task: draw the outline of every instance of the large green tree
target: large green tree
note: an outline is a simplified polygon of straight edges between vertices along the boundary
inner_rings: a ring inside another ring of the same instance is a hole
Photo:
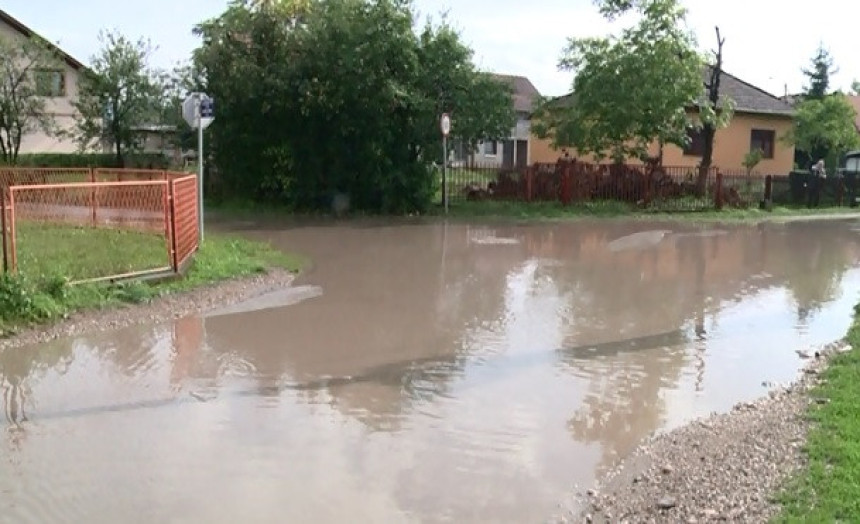
[[[794,145],[803,154],[802,161],[806,167],[820,159],[826,159],[831,166],[835,165],[841,155],[850,150],[860,147],[860,139],[855,125],[856,111],[844,95],[838,93],[828,95],[821,99],[805,99],[797,105],[794,126],[785,139]]]
[[[638,15],[638,20],[633,26],[623,29],[619,35],[602,38],[572,38],[559,65],[563,68],[574,72],[573,94],[565,103],[548,103],[539,113],[539,123],[535,128],[541,135],[553,137],[557,146],[571,146],[581,153],[604,157],[609,156],[620,162],[629,157],[645,157],[651,143],[685,145],[688,140],[688,130],[691,125],[699,125],[706,119],[718,127],[728,114],[717,110],[705,96],[703,82],[704,58],[697,52],[695,38],[685,26],[686,11],[677,0],[597,0],[599,10],[611,21],[633,9]],[[698,105],[702,108],[697,123],[688,117],[687,108]]]
[[[0,34],[0,160],[6,164],[14,164],[17,159],[23,137],[32,132],[41,131],[49,135],[57,134],[58,130],[52,112],[46,110],[51,97],[64,95],[65,86],[64,77],[65,64],[59,59],[46,42],[36,37],[13,39]]]
[[[454,133],[469,141],[507,135],[514,122],[512,101],[501,84],[491,82],[471,64],[471,52],[447,24],[428,25],[416,32],[410,3],[402,0],[328,0],[260,2],[234,1],[223,15],[198,25],[196,31],[204,40],[194,56],[200,87],[216,99],[217,121],[209,130],[220,192],[278,201],[299,208],[327,208],[336,195],[348,195],[354,208],[387,212],[422,210],[429,202],[437,181],[431,165],[442,157],[438,120],[443,111],[452,115]]]
[[[149,66],[148,61],[153,49],[149,43],[143,40],[133,41],[117,33],[104,32],[99,36],[103,46],[91,61],[91,69],[85,72],[80,80],[78,97],[74,104],[79,116],[76,128],[78,141],[82,150],[103,144],[109,144],[115,153],[119,165],[124,165],[126,155],[139,147],[139,126],[157,122],[162,93],[158,78],[159,73]]]

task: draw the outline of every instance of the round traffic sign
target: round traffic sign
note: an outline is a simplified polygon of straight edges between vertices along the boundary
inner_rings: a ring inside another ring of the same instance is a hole
[[[451,121],[449,115],[446,113],[441,116],[440,125],[442,134],[447,137],[449,135],[451,128]]]

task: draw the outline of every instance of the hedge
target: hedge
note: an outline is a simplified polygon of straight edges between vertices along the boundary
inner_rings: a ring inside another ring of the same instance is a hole
[[[115,155],[99,153],[66,154],[60,153],[47,153],[43,154],[22,154],[18,156],[16,165],[26,167],[90,167],[113,168],[120,167]],[[160,153],[145,153],[125,156],[125,167],[132,168],[165,169],[170,168],[170,162],[167,156]]]

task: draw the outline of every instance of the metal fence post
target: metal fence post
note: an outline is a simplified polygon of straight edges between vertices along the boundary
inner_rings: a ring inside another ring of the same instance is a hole
[[[9,222],[10,228],[9,241],[10,257],[11,261],[10,265],[12,274],[17,272],[17,253],[16,230],[15,210],[14,199],[14,188],[9,188],[9,207],[10,213]]]
[[[2,227],[2,241],[3,271],[7,273],[9,269],[8,264],[8,255],[7,250],[8,234],[6,220],[6,214],[7,210],[6,201],[6,195],[7,191],[5,187],[4,187],[0,196],[0,227]]]

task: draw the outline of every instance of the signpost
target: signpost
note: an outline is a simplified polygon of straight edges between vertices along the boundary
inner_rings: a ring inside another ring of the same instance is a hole
[[[203,178],[204,174],[204,131],[214,120],[214,100],[203,93],[191,93],[182,104],[183,117],[192,128],[198,130],[198,217],[199,239],[202,244],[204,236]]]
[[[440,120],[440,127],[443,138],[443,171],[442,190],[445,213],[447,214],[449,203],[447,183],[447,166],[448,162],[447,139],[450,133],[451,127],[451,121],[449,116],[447,113],[443,113]]]

